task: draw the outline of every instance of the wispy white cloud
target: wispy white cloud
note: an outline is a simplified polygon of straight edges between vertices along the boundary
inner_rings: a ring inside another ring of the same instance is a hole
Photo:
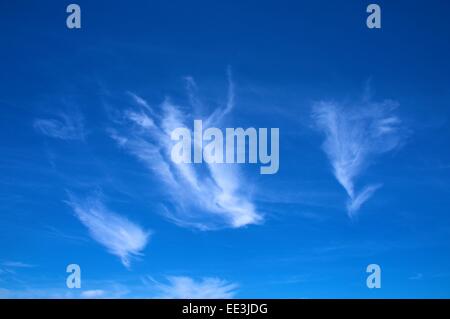
[[[156,283],[156,287],[159,293],[156,298],[171,299],[229,299],[235,296],[238,285],[234,283],[230,283],[224,280],[216,278],[204,278],[197,281],[189,277],[177,276],[167,278],[168,282],[167,284],[160,283]]]
[[[381,103],[374,103],[366,100],[357,106],[348,106],[334,102],[318,102],[313,107],[312,116],[318,129],[324,133],[325,140],[322,146],[330,161],[336,178],[346,191],[349,197],[347,208],[349,216],[354,216],[360,208],[374,193],[382,185],[378,184],[368,185],[358,192],[355,185],[358,178],[372,162],[375,156],[394,150],[399,147],[404,140],[405,132],[402,126],[402,121],[394,114],[397,104],[392,101],[385,101]]]
[[[145,248],[148,242],[150,233],[144,230],[138,225],[130,221],[126,218],[108,210],[98,199],[88,199],[82,201],[71,195],[68,203],[74,211],[76,216],[88,230],[93,239],[105,247],[110,253],[119,257],[124,266],[129,267],[131,257],[142,255],[141,251]]]
[[[97,298],[104,298],[106,295],[106,291],[99,289],[96,289],[92,290],[86,290],[81,292],[81,297],[90,299]]]
[[[232,79],[232,74],[231,69],[229,66],[227,70],[228,88],[228,96],[226,105],[222,108],[218,108],[210,115],[205,124],[205,126],[214,125],[222,120],[224,116],[225,116],[232,111],[235,106],[235,88],[234,83]]]
[[[26,263],[19,261],[5,261],[0,263],[0,281],[6,277],[11,276],[15,277],[16,274],[32,268],[36,268],[36,265]]]
[[[32,268],[36,266],[34,265],[18,261],[6,261],[1,263],[2,266],[10,268]]]
[[[24,289],[10,289],[0,288],[0,299],[38,299],[36,298],[43,299],[61,299],[74,298],[74,294],[68,290],[64,290],[60,289],[57,291],[49,288],[45,289],[23,288]]]
[[[34,128],[38,131],[47,136],[54,138],[65,140],[82,140],[85,138],[85,134],[84,121],[82,115],[77,111],[71,111],[65,112],[61,111],[51,118],[40,118],[35,120],[33,124]]]
[[[13,299],[74,299],[117,299],[127,297],[131,291],[120,285],[112,285],[108,282],[106,283],[102,283],[105,289],[97,289],[85,290],[62,288],[61,289],[59,284],[51,283],[44,285],[41,284],[35,287],[30,287],[29,284],[24,284],[24,287],[14,288],[12,289],[0,288],[0,299],[4,298]]]
[[[422,273],[418,273],[414,275],[409,277],[408,279],[411,280],[421,280],[423,279],[423,275]]]
[[[203,230],[207,230],[222,227],[240,227],[251,224],[256,224],[262,222],[262,215],[256,211],[255,206],[246,190],[244,177],[240,170],[234,165],[226,164],[176,164],[172,162],[170,156],[172,144],[171,133],[173,129],[181,127],[190,127],[194,118],[181,110],[188,108],[181,108],[167,99],[159,107],[160,112],[155,112],[144,99],[134,94],[130,93],[139,108],[127,111],[123,114],[128,122],[127,127],[120,133],[116,130],[111,130],[111,136],[120,146],[145,164],[147,168],[153,172],[163,184],[171,200],[165,207],[163,213],[172,221],[181,226],[192,227]],[[234,85],[231,78],[231,70],[228,74],[229,86],[228,98],[225,106],[214,111],[204,122],[204,129],[212,125],[219,125],[225,115],[229,113],[234,106]],[[193,87],[195,83],[192,78],[187,78],[190,101],[197,101]]]
[[[62,288],[59,282],[51,281],[46,281],[31,285],[28,280],[19,283],[15,282],[13,286],[8,288],[4,286],[0,287],[0,298],[32,298],[55,299],[109,299],[132,298],[152,298],[175,299],[189,298],[192,299],[213,299],[217,298],[224,299],[234,298],[237,293],[238,285],[218,278],[203,278],[196,280],[189,277],[171,276],[160,282],[148,277],[138,279],[131,277],[131,279],[117,281],[108,279],[107,281],[83,281],[83,285],[90,288],[74,289]]]

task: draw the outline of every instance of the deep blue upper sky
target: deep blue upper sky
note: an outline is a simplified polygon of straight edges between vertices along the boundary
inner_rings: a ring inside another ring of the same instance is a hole
[[[80,0],[82,29],[70,30],[65,27],[67,1],[4,1],[0,2],[0,297],[165,297],[182,296],[183,288],[192,294],[211,289],[211,296],[294,298],[329,297],[450,297],[450,132],[448,123],[450,114],[450,25],[448,1],[377,1],[382,10],[382,29],[370,30],[365,25],[367,1],[128,1],[119,3]],[[165,184],[160,164],[165,162],[153,155],[161,141],[131,117],[131,113],[163,123],[168,115],[163,102],[180,111],[187,127],[192,126],[192,119],[203,118],[230,102],[230,83],[234,97],[233,109],[220,124],[224,126],[280,128],[280,171],[274,175],[260,175],[257,165],[237,165],[240,172],[217,179],[203,167],[193,167],[201,189],[187,187],[183,175],[176,175],[176,187]],[[231,180],[235,189],[225,193],[238,201],[212,212],[208,204],[216,204],[213,190],[206,186],[207,178],[218,183]],[[261,216],[264,222],[235,227],[222,221],[225,215],[241,208]],[[378,187],[351,218],[346,206],[352,196],[343,179],[350,179],[357,197],[368,186]],[[78,263],[82,270],[82,290],[66,289],[66,265]],[[366,288],[366,265],[374,263],[382,267],[382,289]],[[338,161],[356,149],[360,155],[344,172],[340,181],[332,169],[343,165]],[[198,215],[203,225],[221,224],[213,230],[203,230],[188,223],[190,214]],[[330,134],[333,123],[339,127]],[[178,219],[167,218],[175,213]]]

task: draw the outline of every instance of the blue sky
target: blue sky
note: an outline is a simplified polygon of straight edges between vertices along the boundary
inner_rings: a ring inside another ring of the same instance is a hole
[[[117,5],[107,1],[77,1],[81,8],[82,29],[70,30],[65,27],[67,1],[16,1],[0,3],[0,109],[0,297],[117,297],[360,298],[450,297],[450,152],[449,148],[450,84],[449,4],[445,1],[378,1],[382,10],[382,29],[370,30],[365,25],[367,1],[131,1]],[[195,164],[183,171],[165,156],[167,122],[192,126],[193,119],[207,119],[212,113],[221,114],[218,127],[280,128],[280,170],[274,175],[259,175],[259,166],[251,164],[211,167]],[[65,267],[76,262],[82,269],[82,289],[67,289]],[[365,268],[374,262],[382,267],[382,288],[367,289]]]

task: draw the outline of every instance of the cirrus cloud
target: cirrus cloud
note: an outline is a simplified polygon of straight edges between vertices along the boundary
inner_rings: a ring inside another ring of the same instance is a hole
[[[157,298],[168,299],[229,299],[235,296],[238,285],[234,283],[230,283],[224,280],[217,278],[204,278],[200,280],[195,280],[189,277],[181,276],[172,276],[167,278],[168,283],[164,284],[160,283],[156,283],[156,287],[159,292]]]
[[[119,257],[123,265],[128,268],[130,267],[130,261],[132,257],[142,255],[142,251],[148,243],[150,232],[143,229],[138,225],[130,221],[124,217],[107,209],[99,199],[87,199],[82,201],[72,196],[68,203],[73,210],[76,216],[80,221],[88,230],[93,239],[105,247],[110,253]]]
[[[237,228],[262,222],[262,214],[258,212],[246,189],[245,177],[236,165],[207,163],[194,165],[172,162],[170,154],[173,143],[171,136],[172,130],[182,127],[188,127],[187,123],[192,122],[193,118],[188,112],[183,112],[190,107],[181,107],[166,99],[160,106],[158,112],[150,107],[149,103],[134,93],[128,92],[138,108],[128,110],[123,113],[124,127],[110,130],[110,134],[120,147],[138,159],[156,176],[167,191],[170,201],[164,205],[163,214],[174,223],[181,226],[205,230],[227,227]],[[229,85],[228,97],[224,107],[215,109],[210,115],[205,117],[205,127],[212,125],[218,125],[226,115],[230,113],[234,107],[234,85],[231,79],[231,70],[228,74]],[[188,77],[188,92],[193,108],[201,102],[195,97],[195,83],[192,77]]]
[[[394,113],[398,103],[388,100],[380,103],[365,101],[356,106],[327,101],[320,101],[313,105],[312,117],[317,128],[322,132],[325,137],[322,147],[328,158],[333,169],[333,174],[345,190],[349,198],[347,205],[347,211],[350,217],[354,216],[365,202],[382,186],[378,183],[368,185],[357,191],[355,184],[360,176],[370,165],[375,157],[384,153],[394,150],[402,145],[405,135],[405,131],[401,119]]]

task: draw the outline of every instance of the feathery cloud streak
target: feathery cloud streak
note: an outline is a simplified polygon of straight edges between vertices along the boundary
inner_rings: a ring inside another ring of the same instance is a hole
[[[168,284],[156,283],[156,288],[160,291],[160,295],[156,298],[171,299],[229,299],[234,297],[236,293],[237,285],[217,278],[203,278],[202,280],[196,281],[189,277],[178,277],[168,277]]]
[[[332,165],[334,176],[346,191],[349,197],[347,205],[347,211],[350,217],[354,216],[360,208],[374,193],[382,185],[378,184],[368,185],[358,192],[355,188],[356,180],[370,164],[375,156],[394,150],[401,145],[405,134],[401,120],[394,114],[397,104],[391,101],[385,101],[381,103],[364,102],[357,107],[351,106],[347,107],[338,103],[322,101],[313,105],[312,116],[318,129],[326,136],[322,147]]]
[[[76,216],[88,230],[92,238],[105,247],[110,253],[119,257],[122,263],[126,268],[130,267],[130,257],[142,255],[141,251],[145,248],[148,242],[150,233],[142,229],[140,226],[117,214],[108,210],[98,199],[89,199],[81,201],[71,196],[70,201],[67,202],[74,211]]]
[[[160,112],[156,112],[145,100],[135,94],[129,93],[139,108],[126,111],[124,115],[127,128],[120,133],[116,130],[111,131],[111,136],[116,140],[118,144],[145,164],[157,177],[167,191],[170,201],[164,208],[164,215],[180,226],[191,227],[203,230],[217,229],[223,227],[231,227],[236,228],[261,222],[263,218],[257,211],[249,196],[244,189],[244,177],[240,170],[235,165],[225,164],[210,164],[206,163],[193,165],[183,163],[179,164],[172,162],[170,155],[173,144],[171,133],[175,128],[184,127],[189,127],[188,123],[193,121],[192,115],[182,112],[183,108],[179,107],[167,99],[159,106]],[[209,126],[220,124],[224,116],[234,108],[234,90],[230,71],[228,75],[229,85],[228,98],[225,107],[216,109],[205,121],[205,129]],[[200,103],[195,94],[195,83],[192,78],[186,78],[189,97],[192,103],[191,108],[196,108]]]
[[[41,133],[47,136],[54,138],[65,140],[82,140],[85,138],[85,134],[84,123],[82,115],[76,111],[68,112],[64,112],[60,111],[54,118],[44,118],[36,119],[33,124],[34,128]]]

